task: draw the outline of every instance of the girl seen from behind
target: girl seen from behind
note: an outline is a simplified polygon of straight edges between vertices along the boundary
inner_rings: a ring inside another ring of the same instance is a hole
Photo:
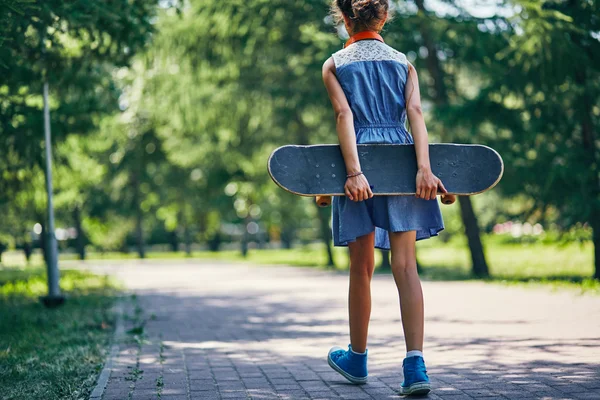
[[[400,394],[426,394],[431,390],[423,357],[424,319],[423,295],[416,265],[415,242],[437,235],[444,227],[436,196],[438,191],[446,192],[442,182],[431,172],[428,149],[428,137],[422,113],[417,73],[404,54],[385,44],[379,33],[388,19],[388,0],[333,0],[333,9],[339,20],[344,22],[350,38],[344,47],[325,62],[323,68],[323,79],[335,113],[337,132],[347,172],[345,188],[346,197],[335,197],[332,206],[332,227],[335,246],[349,246],[350,259],[349,308],[350,344],[347,350],[336,346],[329,351],[328,362],[331,367],[353,383],[360,384],[367,382],[367,338],[371,307],[370,283],[374,268],[374,248],[391,249],[392,272],[399,293],[402,322],[407,353],[403,361],[404,380],[399,387]],[[366,143],[414,144],[418,163],[416,179],[417,193],[415,197],[401,196],[373,196],[368,181],[361,171],[356,145]],[[406,128],[407,117],[412,129],[412,136]]]

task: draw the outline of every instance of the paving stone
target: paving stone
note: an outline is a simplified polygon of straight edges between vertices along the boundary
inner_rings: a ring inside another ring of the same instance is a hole
[[[138,295],[139,304],[146,315],[157,314],[157,319],[148,319],[145,327],[148,343],[139,350],[136,345],[121,344],[102,400],[125,400],[134,385],[132,400],[154,397],[158,379],[163,382],[161,398],[173,400],[269,399],[402,399],[395,391],[402,381],[402,359],[405,353],[396,292],[391,275],[374,275],[372,285],[372,320],[369,330],[369,384],[354,386],[329,367],[324,356],[332,345],[347,343],[347,275],[305,268],[253,267],[208,261],[187,260],[146,263],[130,262],[126,268],[115,265],[87,263],[85,268],[114,275]],[[423,282],[426,311],[425,355],[433,389],[427,398],[435,400],[484,399],[600,400],[600,338],[600,302],[593,296],[579,296],[567,291],[494,285],[477,282]],[[137,365],[144,372],[136,382],[130,380]]]

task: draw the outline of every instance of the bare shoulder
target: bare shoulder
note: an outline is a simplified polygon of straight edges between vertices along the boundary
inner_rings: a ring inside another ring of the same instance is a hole
[[[323,74],[325,74],[327,72],[335,72],[335,65],[333,57],[329,57],[324,63],[322,69]]]

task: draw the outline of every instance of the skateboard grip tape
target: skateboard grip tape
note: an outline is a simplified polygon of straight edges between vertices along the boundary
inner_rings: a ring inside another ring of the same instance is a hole
[[[332,200],[332,196],[316,196],[316,202],[319,207],[326,207],[331,205]]]

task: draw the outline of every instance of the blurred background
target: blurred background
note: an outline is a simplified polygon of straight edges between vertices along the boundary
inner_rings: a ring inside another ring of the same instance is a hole
[[[0,0],[0,258],[3,266],[41,265],[48,256],[43,105],[43,84],[48,83],[54,169],[54,204],[60,259],[87,259],[196,257],[347,268],[346,248],[331,248],[330,208],[319,209],[312,198],[298,198],[279,189],[270,179],[265,166],[270,152],[283,144],[337,143],[333,113],[321,80],[321,64],[340,47],[348,36],[343,27],[335,26],[326,0],[112,0],[58,1]],[[496,148],[505,161],[505,176],[493,191],[442,207],[447,228],[440,237],[418,244],[418,259],[422,274],[432,279],[464,279],[490,276],[496,279],[569,281],[596,287],[600,272],[600,2],[596,0],[542,1],[411,0],[391,2],[393,17],[382,33],[387,43],[406,54],[418,71],[431,142],[480,143]],[[389,268],[387,253],[376,254],[381,269]]]

